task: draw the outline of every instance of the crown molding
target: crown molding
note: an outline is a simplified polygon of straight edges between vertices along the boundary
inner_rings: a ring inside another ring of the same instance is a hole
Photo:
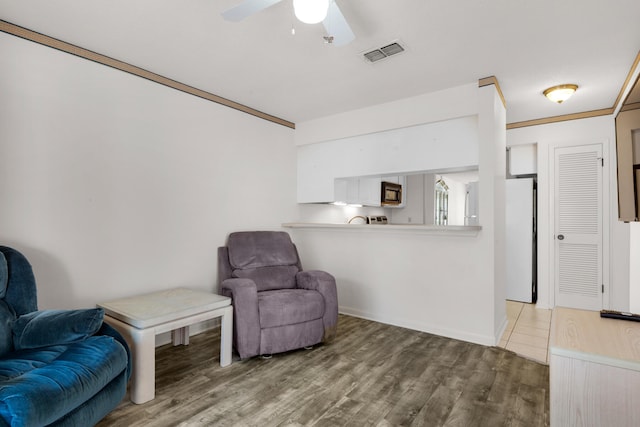
[[[587,118],[616,114],[616,110],[621,111],[631,110],[640,108],[640,103],[623,106],[618,105],[623,101],[623,96],[627,96],[631,89],[629,86],[634,75],[637,74],[640,63],[640,51],[639,51],[632,65],[612,107],[608,108],[583,112],[525,121],[510,123],[507,124],[507,130],[531,126],[554,123],[565,121]]]
[[[179,91],[216,103],[295,130],[294,123],[260,111],[247,106],[200,89],[198,89],[130,64],[42,34],[8,22],[0,20],[0,31],[36,43],[101,64],[148,80]]]
[[[502,101],[504,107],[506,110],[506,101],[501,89],[501,88],[497,79],[495,76],[491,76],[479,79],[478,83],[478,87],[482,87],[490,85],[495,85],[497,91]]]
[[[614,110],[616,109],[621,110],[624,106],[624,102],[633,88],[634,83],[632,83],[632,80],[636,74],[636,77],[639,71],[638,68],[640,65],[640,51],[639,51],[621,88],[615,102],[613,106]]]
[[[547,124],[580,119],[609,115],[613,114],[614,108],[608,108],[606,109],[594,110],[590,111],[551,117],[511,123],[506,126],[507,130],[517,128]]]
[[[620,113],[621,112],[633,110],[640,109],[640,102],[636,103],[628,104],[626,104],[620,109]]]
[[[0,31],[30,41],[116,69],[218,104],[222,105],[295,130],[295,123],[291,122],[197,88],[179,82],[130,64],[48,36],[8,22],[0,19]],[[629,84],[636,70],[640,64],[640,53],[639,51],[625,81],[620,90],[613,107],[603,109],[510,123],[506,125],[506,129],[511,129],[607,115],[613,114],[621,101]],[[495,85],[497,91],[505,108],[506,108],[506,101],[496,76],[489,76],[478,80],[478,87]],[[640,108],[637,103],[618,108],[619,112]]]

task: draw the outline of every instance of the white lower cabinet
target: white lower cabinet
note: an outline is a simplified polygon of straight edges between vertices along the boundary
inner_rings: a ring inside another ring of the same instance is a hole
[[[550,385],[550,427],[613,426],[640,426],[640,345],[640,323],[632,321],[601,318],[598,312],[557,307],[553,310],[551,333],[549,345]]]

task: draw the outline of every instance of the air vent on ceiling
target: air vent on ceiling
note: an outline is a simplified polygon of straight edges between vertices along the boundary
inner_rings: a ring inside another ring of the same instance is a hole
[[[399,43],[395,42],[380,48],[367,52],[363,54],[366,59],[371,62],[375,62],[386,58],[393,55],[403,52],[405,50]]]

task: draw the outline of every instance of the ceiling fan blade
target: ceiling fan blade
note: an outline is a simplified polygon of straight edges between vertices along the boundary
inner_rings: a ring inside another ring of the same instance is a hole
[[[329,36],[333,36],[333,40],[332,44],[338,46],[346,45],[356,38],[340,9],[335,1],[331,1],[328,10],[327,16],[323,22],[324,27]]]
[[[236,22],[243,20],[243,19],[269,7],[283,0],[245,0],[238,5],[223,12],[222,15],[225,20]]]

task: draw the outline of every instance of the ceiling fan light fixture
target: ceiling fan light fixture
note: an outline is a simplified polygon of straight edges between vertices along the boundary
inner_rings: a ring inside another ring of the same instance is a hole
[[[559,104],[565,101],[574,94],[578,87],[578,86],[574,84],[563,84],[546,89],[543,93],[548,99]]]
[[[329,6],[329,0],[293,0],[294,12],[297,19],[304,23],[311,24],[316,24],[321,22],[326,18]]]

